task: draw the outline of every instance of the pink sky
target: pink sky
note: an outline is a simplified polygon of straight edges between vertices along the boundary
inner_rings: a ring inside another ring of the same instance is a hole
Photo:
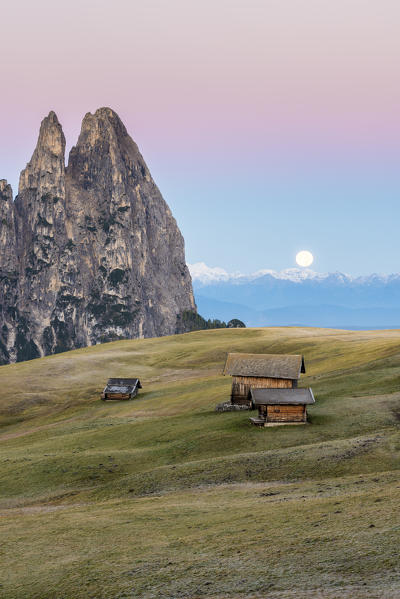
[[[199,2],[173,0],[153,1],[117,0],[113,2],[71,0],[61,12],[53,1],[39,0],[35,2],[16,1],[3,6],[0,46],[2,83],[0,125],[4,142],[24,143],[24,135],[32,135],[27,127],[37,128],[38,120],[53,107],[60,115],[67,129],[76,130],[82,114],[101,105],[111,105],[120,111],[132,129],[155,141],[166,138],[173,144],[206,145],[213,132],[231,140],[251,137],[259,145],[267,135],[285,145],[294,143],[307,132],[310,146],[327,138],[337,144],[349,143],[357,148],[374,140],[396,143],[399,138],[400,68],[400,3],[393,0],[300,0],[254,1],[216,0]]]
[[[371,164],[390,164],[399,159],[400,137],[400,3],[396,0],[204,0],[200,2],[188,0],[71,0],[62,6],[48,0],[16,1],[1,5],[1,48],[0,175],[14,183],[32,153],[41,119],[53,108],[62,122],[69,147],[76,140],[83,114],[106,104],[115,109],[124,121],[162,185],[164,172],[168,172],[169,200],[174,210],[174,185],[184,169],[197,177],[205,170],[213,178],[228,178],[241,167],[253,178],[253,168],[295,169],[302,165],[308,170],[338,163],[347,168],[349,161],[361,169]]]

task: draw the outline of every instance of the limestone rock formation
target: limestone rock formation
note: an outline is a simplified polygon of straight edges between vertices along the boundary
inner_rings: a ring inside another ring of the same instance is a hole
[[[0,359],[2,363],[22,360],[120,338],[159,336],[174,333],[181,314],[195,309],[190,275],[185,262],[183,238],[171,213],[153,180],[140,152],[116,113],[108,108],[102,108],[85,116],[77,145],[71,149],[68,165],[65,169],[65,139],[56,115],[52,111],[42,122],[37,146],[29,163],[21,174],[18,195],[13,204],[11,187],[4,181],[0,181],[0,242],[2,251],[0,266],[2,280],[0,292],[1,307]]]
[[[16,308],[18,281],[18,263],[16,249],[16,235],[15,220],[12,189],[6,180],[0,180],[0,328],[0,363],[6,363],[15,359],[16,325]]]

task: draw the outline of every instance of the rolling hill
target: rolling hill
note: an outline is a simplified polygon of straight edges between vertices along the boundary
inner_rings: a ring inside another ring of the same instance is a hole
[[[10,599],[245,598],[394,598],[400,596],[398,542],[400,529],[399,502],[400,433],[400,330],[355,332],[304,328],[272,328],[205,331],[155,339],[120,341],[1,367],[0,406],[1,552],[0,596]],[[249,424],[247,412],[216,414],[214,405],[230,396],[230,378],[220,375],[227,351],[304,353],[308,370],[300,384],[312,386],[317,402],[310,410],[310,425],[257,429]],[[139,376],[144,387],[135,401],[102,403],[98,398],[108,376]]]

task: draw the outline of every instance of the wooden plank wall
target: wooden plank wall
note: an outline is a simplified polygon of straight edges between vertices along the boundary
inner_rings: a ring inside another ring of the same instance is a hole
[[[258,377],[250,377],[234,376],[232,383],[232,397],[238,396],[247,397],[250,391],[250,387],[259,388],[293,388],[293,381],[289,379],[264,378]]]
[[[306,406],[302,405],[267,405],[267,422],[301,422],[306,421]]]

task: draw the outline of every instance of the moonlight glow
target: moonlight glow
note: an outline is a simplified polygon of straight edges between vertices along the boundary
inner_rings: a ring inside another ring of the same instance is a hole
[[[298,252],[296,256],[296,261],[298,265],[303,267],[307,267],[311,265],[314,259],[312,254],[310,251],[304,250],[299,252]]]

